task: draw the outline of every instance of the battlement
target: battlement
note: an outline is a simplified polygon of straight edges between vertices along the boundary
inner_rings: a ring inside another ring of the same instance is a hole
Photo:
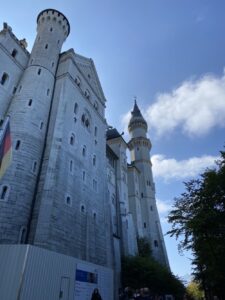
[[[46,9],[42,11],[41,11],[38,16],[37,19],[37,23],[40,24],[46,20],[51,21],[57,22],[58,24],[62,26],[62,28],[64,31],[65,36],[68,36],[70,32],[70,25],[68,19],[60,12],[54,9]]]

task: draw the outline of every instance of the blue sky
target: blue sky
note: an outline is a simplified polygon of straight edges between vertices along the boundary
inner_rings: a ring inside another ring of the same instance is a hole
[[[0,16],[0,22],[6,21],[12,28],[16,36],[21,39],[25,37],[28,42],[28,47],[30,51],[36,34],[36,17],[41,10],[48,8],[55,8],[65,14],[71,24],[71,32],[64,45],[63,50],[74,48],[77,53],[90,57],[94,60],[107,101],[106,116],[109,124],[124,132],[135,95],[149,126],[149,136],[153,145],[151,152],[156,189],[156,195],[164,233],[170,228],[165,219],[175,196],[179,196],[184,189],[182,182],[194,177],[212,164],[225,143],[224,133],[225,119],[225,1],[221,0],[122,0],[69,0],[59,1],[41,0],[37,1],[21,0],[13,3],[4,1],[1,5]],[[190,253],[181,256],[177,253],[177,241],[166,236],[165,239],[172,271],[180,276],[190,273]]]

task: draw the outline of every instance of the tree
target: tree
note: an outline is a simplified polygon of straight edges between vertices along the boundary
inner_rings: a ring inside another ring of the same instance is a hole
[[[151,292],[154,294],[170,294],[174,295],[176,299],[183,299],[185,288],[183,284],[180,279],[173,275],[168,269],[157,262],[151,257],[135,256],[129,256],[123,258],[122,263],[122,284],[124,287],[128,286],[134,289],[139,289],[145,287],[149,287]]]
[[[168,221],[172,224],[172,228],[167,234],[181,239],[178,246],[180,250],[192,250],[194,257],[193,262],[195,279],[200,282],[204,290],[207,299],[211,299],[213,294],[225,300],[225,261],[224,257],[225,243],[225,152],[221,151],[221,158],[216,163],[214,169],[208,169],[198,178],[185,183],[186,190],[180,197],[175,199],[173,208],[168,217]]]
[[[198,283],[194,281],[193,281],[189,283],[187,287],[187,293],[188,297],[194,300],[201,300],[203,297],[203,292],[200,287]]]

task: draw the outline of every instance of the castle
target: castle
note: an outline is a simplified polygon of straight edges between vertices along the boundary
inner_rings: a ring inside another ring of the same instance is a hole
[[[37,35],[31,53],[27,52],[25,40],[18,40],[5,22],[0,34],[0,120],[10,117],[13,156],[11,165],[0,182],[0,244],[28,244],[43,248],[114,269],[115,278],[119,278],[121,256],[138,254],[137,239],[145,236],[151,247],[153,256],[165,266],[169,266],[156,204],[155,193],[150,156],[151,143],[147,136],[147,125],[135,101],[129,125],[130,141],[127,143],[115,128],[109,128],[105,116],[106,101],[93,61],[76,53],[71,49],[61,54],[61,46],[70,33],[70,24],[63,14],[53,9],[46,9],[37,16]],[[131,164],[127,164],[126,149],[130,150]]]

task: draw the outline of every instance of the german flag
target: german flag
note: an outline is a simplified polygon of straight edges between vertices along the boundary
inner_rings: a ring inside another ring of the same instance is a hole
[[[12,155],[11,139],[10,132],[10,127],[9,118],[7,118],[5,123],[6,123],[3,130],[2,136],[0,136],[0,179],[2,178],[6,171],[11,161]]]

